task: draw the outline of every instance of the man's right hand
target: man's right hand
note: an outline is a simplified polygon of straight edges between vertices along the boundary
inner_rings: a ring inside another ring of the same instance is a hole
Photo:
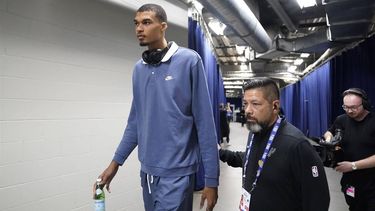
[[[207,200],[206,211],[212,211],[217,202],[218,196],[218,191],[217,187],[205,187],[202,192],[200,205],[200,209],[202,209],[206,200]]]
[[[324,140],[324,142],[329,143],[332,141],[333,135],[331,132],[327,131],[323,136]]]
[[[109,193],[111,192],[110,189],[110,184],[112,180],[116,174],[118,170],[119,166],[119,164],[114,161],[112,161],[108,167],[104,170],[102,174],[100,174],[98,178],[100,178],[102,179],[101,184],[103,184],[106,188]],[[93,197],[95,194],[96,181],[93,186]]]

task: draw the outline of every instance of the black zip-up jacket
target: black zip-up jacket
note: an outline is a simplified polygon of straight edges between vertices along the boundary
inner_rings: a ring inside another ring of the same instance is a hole
[[[328,211],[330,199],[328,186],[326,176],[323,165],[317,153],[300,130],[299,130],[285,120],[283,120],[276,135],[256,186],[252,194],[250,208],[251,211]],[[253,143],[246,172],[246,176],[242,182],[245,189],[250,192],[258,166],[258,161],[260,160],[272,129],[272,127],[262,132],[255,134]],[[236,152],[220,149],[220,159],[229,165],[235,167],[243,167],[246,157],[246,152]],[[250,132],[247,145],[251,136]]]

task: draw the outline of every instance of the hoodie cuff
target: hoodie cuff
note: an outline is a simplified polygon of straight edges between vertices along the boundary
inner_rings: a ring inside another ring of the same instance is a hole
[[[217,178],[205,178],[205,187],[218,187],[219,183]]]

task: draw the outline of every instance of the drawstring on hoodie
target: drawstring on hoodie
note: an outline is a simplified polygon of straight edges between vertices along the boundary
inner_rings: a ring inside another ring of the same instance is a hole
[[[151,190],[150,183],[153,184],[153,175],[146,174],[147,186],[148,184],[148,190],[149,194],[151,194]],[[151,179],[151,180],[150,182],[149,175]]]

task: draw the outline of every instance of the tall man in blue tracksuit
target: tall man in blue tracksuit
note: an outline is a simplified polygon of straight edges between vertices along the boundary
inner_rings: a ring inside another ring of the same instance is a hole
[[[142,55],[142,59],[137,62],[135,66],[132,79],[133,85],[133,99],[126,129],[112,161],[105,171],[99,176],[102,180],[102,184],[108,189],[112,180],[118,169],[125,161],[134,148],[138,145],[138,156],[141,163],[141,181],[143,190],[144,206],[147,211],[166,210],[185,211],[192,210],[194,175],[197,171],[200,159],[205,169],[205,187],[202,192],[201,207],[206,203],[206,210],[213,210],[217,200],[217,191],[219,172],[219,163],[216,136],[212,109],[202,62],[198,54],[191,50],[180,47],[174,42],[168,43],[165,38],[165,32],[167,28],[167,17],[162,7],[154,4],[145,4],[137,10],[134,21],[136,34],[141,46],[149,47]]]

